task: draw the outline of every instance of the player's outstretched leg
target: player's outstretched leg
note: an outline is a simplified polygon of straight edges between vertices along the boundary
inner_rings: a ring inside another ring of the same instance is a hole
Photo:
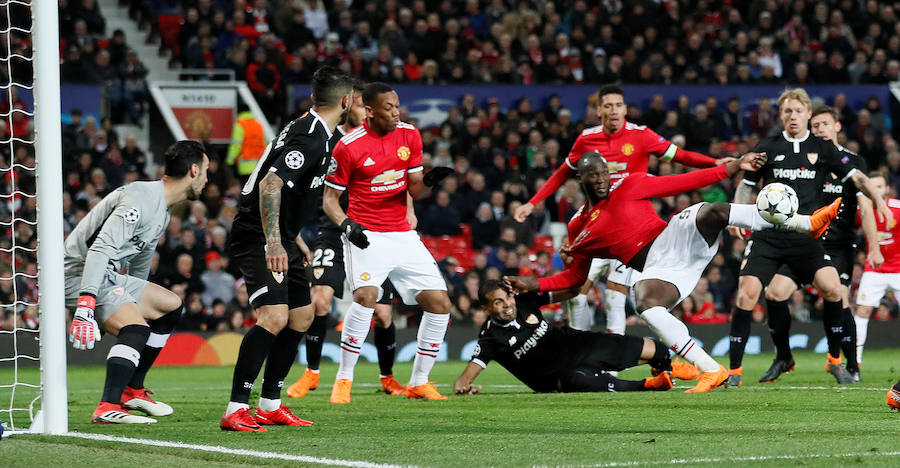
[[[386,393],[393,395],[401,395],[406,388],[396,380],[393,375],[393,366],[395,359],[397,345],[396,340],[396,332],[391,315],[391,304],[378,303],[375,308],[375,313],[374,342],[376,347],[380,372],[379,378],[382,390]]]
[[[107,424],[111,423],[138,424],[155,423],[156,419],[130,414],[122,407],[121,402],[123,393],[139,362],[142,351],[150,334],[150,328],[142,321],[135,323],[139,317],[136,306],[132,303],[119,310],[117,314],[127,308],[126,320],[115,324],[117,316],[107,322],[106,327],[111,333],[117,332],[117,343],[111,348],[107,358],[107,369],[103,393],[100,401],[92,416],[92,423]]]
[[[670,390],[674,386],[669,372],[662,372],[655,376],[637,380],[628,380],[620,379],[602,371],[589,369],[576,369],[565,379],[561,379],[561,392],[622,392],[645,391],[663,391]]]
[[[434,385],[428,381],[429,376],[438,355],[445,336],[449,320],[450,300],[445,290],[427,290],[420,293],[415,297],[417,301],[425,310],[417,335],[417,352],[414,359],[412,375],[404,393],[408,398],[422,398],[430,400],[446,400],[447,398],[439,393]]]
[[[354,301],[348,309],[344,318],[340,344],[341,350],[340,362],[335,382],[330,399],[331,403],[339,404],[350,403],[354,369],[359,357],[359,353],[368,333],[378,294],[378,288],[374,286],[363,286],[354,291]],[[369,307],[362,304],[369,304]]]
[[[180,304],[177,308],[154,320],[147,320],[151,332],[142,352],[139,362],[128,385],[123,393],[121,401],[125,408],[142,411],[152,416],[167,416],[173,413],[172,407],[165,403],[157,401],[150,397],[153,393],[144,387],[145,377],[167,342],[169,337],[182,317],[183,308]]]

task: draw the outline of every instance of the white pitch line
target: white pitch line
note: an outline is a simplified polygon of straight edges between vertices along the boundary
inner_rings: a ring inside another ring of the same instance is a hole
[[[726,458],[704,458],[676,459],[657,461],[637,461],[615,462],[602,463],[593,465],[585,465],[599,468],[658,465],[690,465],[702,463],[729,463],[745,461],[793,460],[827,458],[846,458],[861,457],[884,456],[896,456],[900,455],[900,451],[892,451],[890,452],[865,452],[838,454],[783,455],[761,456],[730,457]]]
[[[358,468],[394,468],[413,467],[413,465],[400,465],[386,464],[363,461],[336,459],[302,455],[297,455],[272,452],[241,449],[210,445],[192,444],[159,440],[144,439],[89,433],[68,432],[61,436],[101,441],[126,443],[149,446],[185,449],[240,456],[301,462],[325,465],[344,466]]]

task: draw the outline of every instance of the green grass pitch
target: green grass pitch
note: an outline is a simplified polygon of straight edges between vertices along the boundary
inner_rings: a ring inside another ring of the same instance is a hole
[[[755,382],[770,363],[773,355],[748,356],[745,363],[745,386],[738,389],[718,389],[708,394],[683,394],[691,383],[678,381],[673,391],[612,394],[534,394],[494,363],[477,380],[485,389],[477,396],[451,396],[449,401],[413,401],[377,392],[377,366],[367,363],[358,365],[352,404],[337,406],[327,402],[336,365],[323,365],[321,387],[302,399],[284,399],[299,417],[316,421],[314,428],[273,427],[265,434],[221,432],[217,424],[228,398],[232,369],[227,367],[167,367],[152,370],[146,382],[160,400],[171,404],[177,413],[149,426],[92,425],[88,422],[101,392],[104,369],[98,366],[69,369],[69,426],[72,431],[316,457],[307,460],[357,462],[444,467],[514,466],[634,466],[676,463],[685,466],[729,463],[772,466],[900,466],[900,415],[890,412],[884,401],[886,391],[898,378],[898,350],[866,351],[862,383],[841,389],[824,370],[824,355],[797,353],[797,370],[768,385]],[[0,441],[0,467],[49,467],[53,465],[104,467],[306,466],[306,462],[198,450],[36,435],[17,435]],[[431,376],[446,395],[465,363],[453,361],[437,364]],[[621,374],[626,378],[642,378],[649,369],[642,367]],[[21,381],[36,381],[36,368],[19,371]],[[403,381],[409,376],[410,364],[396,366],[397,379]],[[0,385],[12,382],[12,372],[0,369]],[[0,390],[0,405],[8,408],[9,390]],[[31,401],[26,389],[17,393],[17,403]],[[304,371],[298,364],[290,373],[289,384]]]

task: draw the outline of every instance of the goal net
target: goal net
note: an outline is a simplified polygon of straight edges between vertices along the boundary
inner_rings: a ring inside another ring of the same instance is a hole
[[[56,1],[0,0],[0,311],[0,418],[9,432],[29,430],[50,433],[61,433],[67,430],[65,354],[65,335],[66,317],[64,307],[62,257],[62,189],[58,22]]]

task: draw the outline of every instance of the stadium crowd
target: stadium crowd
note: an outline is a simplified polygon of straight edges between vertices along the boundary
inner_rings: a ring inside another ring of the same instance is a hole
[[[154,23],[159,14],[183,14],[173,50],[184,67],[229,68],[248,82],[266,111],[281,116],[285,85],[307,82],[318,65],[332,62],[368,80],[429,84],[484,82],[524,84],[605,83],[609,82],[674,84],[833,83],[885,83],[899,78],[900,34],[893,1],[790,2],[590,2],[468,1],[356,2],[338,1],[198,1],[132,0],[132,11],[143,21]],[[477,307],[477,286],[485,279],[529,270],[541,275],[560,267],[557,254],[532,248],[535,235],[548,236],[551,222],[567,220],[584,200],[577,184],[571,180],[521,225],[512,219],[512,212],[542,185],[563,159],[580,131],[598,123],[594,114],[576,122],[555,95],[537,103],[523,97],[512,109],[502,109],[494,98],[481,103],[469,94],[449,110],[448,119],[436,129],[422,129],[426,166],[452,166],[456,171],[431,198],[416,204],[420,233],[431,237],[470,235],[474,267],[463,269],[452,255],[441,260],[454,304],[454,326],[479,324],[485,319]],[[118,136],[112,124],[143,110],[141,93],[128,93],[123,67],[140,59],[128,50],[123,33],[107,39],[103,17],[94,0],[60,0],[61,36],[64,40],[63,81],[74,82],[96,74],[98,59],[108,72],[112,113],[100,122],[75,112],[64,131],[66,232],[104,195],[125,182],[160,176],[148,172],[147,156],[134,135]],[[182,295],[188,308],[183,329],[240,330],[252,323],[252,311],[225,249],[240,189],[221,148],[208,144],[211,160],[208,187],[202,198],[174,215],[155,257],[151,279]],[[647,125],[680,146],[717,157],[745,153],[764,135],[777,131],[777,110],[770,99],[691,102],[686,96],[670,109],[659,95],[646,106],[629,105],[628,121]],[[878,99],[870,99],[862,109],[851,109],[841,93],[827,103],[839,110],[844,129],[840,143],[866,157],[869,166],[887,173],[894,194],[900,192],[900,151]],[[744,242],[728,238],[690,299],[679,307],[685,321],[693,323],[720,323],[729,319]],[[733,193],[730,180],[706,189],[654,202],[661,217],[668,218],[696,201],[728,201]],[[33,279],[0,280],[0,302],[7,304],[36,291]],[[797,320],[811,320],[820,313],[813,294],[797,292],[791,308]],[[22,219],[34,219],[34,199],[14,198],[2,206],[5,221],[14,202]],[[18,168],[4,177],[5,194],[13,181],[25,192],[34,175]],[[33,225],[15,223],[15,245],[35,245]],[[887,299],[875,317],[886,321],[899,315],[895,300]],[[681,165],[651,160],[651,171],[658,174],[679,173]],[[19,323],[36,325],[32,307],[18,306]],[[28,166],[30,148],[17,147],[15,162]],[[17,271],[35,269],[34,258],[16,259]],[[16,113],[6,127],[29,125]],[[8,307],[3,326],[7,328],[16,315]],[[764,321],[764,310],[758,305],[754,319]]]

